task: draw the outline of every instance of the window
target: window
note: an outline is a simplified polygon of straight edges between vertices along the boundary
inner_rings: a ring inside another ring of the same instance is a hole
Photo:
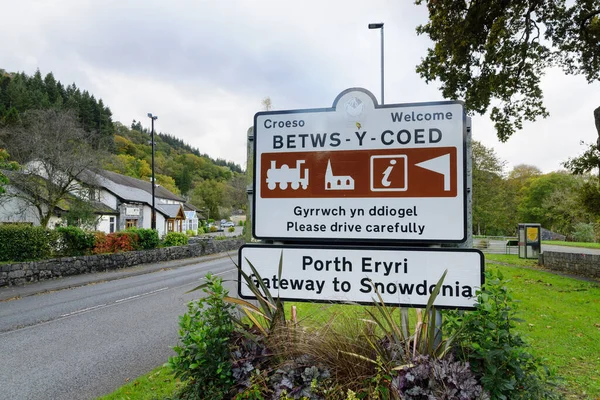
[[[115,232],[116,222],[116,217],[114,216],[110,216],[109,219],[109,233],[113,233]]]
[[[170,232],[174,232],[174,220],[170,219],[167,222],[167,231]]]
[[[126,229],[130,228],[134,228],[138,226],[138,220],[136,219],[126,219],[125,229],[126,227]]]

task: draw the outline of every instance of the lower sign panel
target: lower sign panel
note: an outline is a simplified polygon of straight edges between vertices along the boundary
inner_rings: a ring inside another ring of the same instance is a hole
[[[441,276],[448,271],[434,305],[443,308],[473,309],[476,299],[476,292],[484,282],[484,255],[478,250],[470,249],[414,248],[397,249],[372,247],[324,247],[280,245],[243,245],[239,251],[239,266],[256,284],[260,278],[273,295],[285,300],[319,302],[353,302],[371,305],[379,292],[386,304],[410,307],[425,307]],[[240,274],[238,290],[240,297],[251,300],[255,297]],[[281,276],[279,270],[280,258],[282,262]],[[258,275],[253,272],[250,263],[255,268]]]

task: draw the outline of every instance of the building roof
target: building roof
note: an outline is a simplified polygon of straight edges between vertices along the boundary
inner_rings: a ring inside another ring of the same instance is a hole
[[[133,188],[142,190],[150,194],[152,193],[152,187],[151,182],[142,180],[119,174],[111,171],[103,170],[99,170],[98,174],[117,184]],[[157,185],[155,188],[155,197],[164,199],[173,200],[183,203],[183,199],[161,186]]]
[[[89,171],[82,179],[85,183],[103,188],[112,193],[126,202],[152,204],[151,183],[138,179],[125,176],[114,172],[104,170],[100,170],[95,172]],[[167,199],[183,203],[185,201],[163,187],[157,186],[155,189],[155,198]],[[175,216],[171,216],[172,208],[175,210],[175,215],[177,215],[180,204],[159,204],[155,200],[155,207],[157,211],[168,217],[175,218]]]
[[[185,215],[181,204],[157,204],[155,206],[156,210],[162,213],[169,218],[180,219],[185,219]]]
[[[184,204],[184,209],[187,211],[198,211],[199,209],[190,203],[186,202]]]

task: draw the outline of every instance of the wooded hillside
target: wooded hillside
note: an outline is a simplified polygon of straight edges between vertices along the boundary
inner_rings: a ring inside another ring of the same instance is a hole
[[[102,159],[104,168],[122,174],[145,180],[151,180],[151,133],[134,119],[130,127],[112,120],[112,113],[110,108],[88,91],[81,89],[74,83],[65,86],[50,72],[43,77],[39,69],[30,77],[25,72],[10,73],[0,68],[0,127],[20,124],[27,111],[50,109],[74,111],[85,131],[90,133],[89,137],[90,143]],[[157,183],[182,196],[197,207],[210,210],[210,218],[219,218],[228,214],[234,209],[244,209],[246,205],[245,178],[242,168],[233,162],[221,159],[214,159],[187,144],[172,134],[155,132],[155,173]],[[0,148],[6,147],[10,155],[12,149],[0,138]],[[30,160],[15,160],[22,163]]]

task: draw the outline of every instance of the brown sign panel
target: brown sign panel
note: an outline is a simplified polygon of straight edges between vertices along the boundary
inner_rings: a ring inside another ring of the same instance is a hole
[[[458,193],[457,175],[457,147],[428,147],[420,148],[314,152],[264,153],[260,155],[261,180],[260,198],[346,198],[392,197],[429,198],[456,197]]]

